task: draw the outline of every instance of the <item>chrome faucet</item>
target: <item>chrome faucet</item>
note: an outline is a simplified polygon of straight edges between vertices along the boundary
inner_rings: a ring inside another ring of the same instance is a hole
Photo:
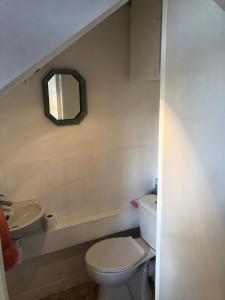
[[[1,205],[6,206],[12,206],[13,202],[11,201],[0,199],[0,207]],[[4,195],[0,194],[0,198],[4,197]]]

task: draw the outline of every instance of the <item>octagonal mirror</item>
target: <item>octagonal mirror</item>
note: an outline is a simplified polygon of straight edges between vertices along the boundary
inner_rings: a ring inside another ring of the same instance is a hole
[[[58,125],[63,125],[78,124],[84,117],[87,113],[86,98],[86,84],[84,79],[77,71],[69,69],[56,69],[49,72],[43,80],[44,107],[45,111],[45,115],[53,122]]]

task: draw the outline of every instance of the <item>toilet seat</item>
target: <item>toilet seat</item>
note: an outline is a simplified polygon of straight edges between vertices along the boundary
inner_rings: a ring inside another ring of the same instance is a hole
[[[85,259],[88,267],[89,267],[96,272],[103,273],[116,273],[125,271],[131,268],[139,263],[146,255],[146,251],[131,237],[121,237],[117,238],[113,238],[104,240],[99,242],[94,245],[87,251]]]

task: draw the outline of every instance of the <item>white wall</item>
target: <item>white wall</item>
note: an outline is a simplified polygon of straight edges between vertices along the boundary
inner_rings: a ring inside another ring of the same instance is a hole
[[[47,212],[54,212],[62,219],[74,218],[109,210],[129,206],[129,201],[146,193],[152,186],[153,178],[156,174],[157,154],[157,131],[159,100],[159,82],[141,81],[129,81],[129,13],[130,7],[126,5],[81,39],[32,77],[29,82],[20,86],[8,95],[0,98],[0,134],[2,142],[0,149],[0,191],[6,194],[8,199],[16,202],[34,198],[40,201],[44,206]],[[66,286],[70,286],[85,279],[84,256],[87,244],[29,260],[8,274],[9,291],[12,299],[29,299],[47,294]],[[88,114],[79,126],[58,127],[52,123],[44,116],[41,80],[51,68],[76,68],[87,80]]]
[[[15,269],[7,272],[7,279],[9,294],[11,300],[33,300],[40,299],[49,295],[65,289],[70,288],[75,285],[89,280],[85,266],[85,254],[87,250],[93,243],[87,243],[81,245],[35,258],[24,262]]]
[[[0,149],[0,191],[6,194],[8,199],[16,202],[34,198],[40,201],[44,206],[47,212],[51,210],[64,219],[122,207],[129,205],[129,201],[144,194],[151,188],[153,177],[156,173],[157,147],[157,131],[159,82],[139,81],[132,81],[128,80],[129,58],[129,4],[111,16],[50,63],[26,83],[17,88],[7,96],[1,97],[0,106],[0,134],[2,142]],[[76,68],[87,81],[88,114],[80,125],[59,127],[55,125],[44,116],[41,80],[51,68]]]
[[[186,300],[216,300],[225,298],[225,257],[224,253],[225,245],[225,186],[224,182],[225,174],[225,79],[225,12],[211,0],[164,0],[164,14],[162,62],[161,113],[160,122],[164,133],[160,137],[160,183],[161,191],[159,196],[161,215],[160,254],[160,261],[157,259],[157,299]]]

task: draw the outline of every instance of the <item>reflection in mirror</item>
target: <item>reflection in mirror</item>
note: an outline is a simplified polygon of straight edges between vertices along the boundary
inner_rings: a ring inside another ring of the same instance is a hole
[[[80,104],[79,87],[79,83],[73,76],[65,74],[56,74],[50,79],[48,83],[49,95],[49,102],[50,114],[58,120],[74,119],[80,111]]]
[[[58,125],[77,124],[79,123],[86,113],[86,98],[85,81],[77,71],[73,70],[66,70],[53,70],[44,78],[43,83],[44,101],[45,109],[45,113],[48,118]]]

